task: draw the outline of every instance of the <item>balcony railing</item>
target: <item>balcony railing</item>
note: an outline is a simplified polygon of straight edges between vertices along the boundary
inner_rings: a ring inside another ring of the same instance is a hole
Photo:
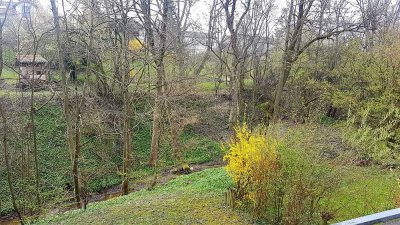
[[[398,209],[394,209],[381,212],[349,220],[334,224],[332,225],[369,225],[376,224],[391,225],[400,224],[400,208],[396,208]]]

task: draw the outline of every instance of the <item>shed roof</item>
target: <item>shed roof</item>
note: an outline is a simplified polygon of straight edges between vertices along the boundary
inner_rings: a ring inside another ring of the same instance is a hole
[[[17,60],[16,58],[17,63],[26,64],[34,64],[32,63],[40,64],[44,64],[48,62],[47,60],[40,55],[36,54],[37,55],[21,55],[17,56]]]

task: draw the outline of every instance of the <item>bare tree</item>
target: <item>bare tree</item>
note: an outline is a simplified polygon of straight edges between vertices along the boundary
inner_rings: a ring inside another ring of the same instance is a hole
[[[69,87],[67,81],[67,76],[65,67],[64,60],[66,56],[65,51],[65,44],[63,39],[62,32],[60,25],[60,18],[58,12],[58,8],[56,4],[55,0],[50,0],[53,16],[54,23],[56,34],[56,38],[58,46],[58,62],[60,69],[62,79],[63,89],[63,96],[64,114],[67,125],[67,139],[68,145],[72,160],[72,173],[74,185],[75,200],[78,208],[82,208],[81,195],[81,188],[79,178],[79,156],[80,152],[79,141],[79,135],[76,130],[74,136],[74,128],[73,121],[71,117],[71,113],[69,95]],[[81,115],[77,115],[77,122],[79,119]],[[79,129],[78,127],[75,129]]]
[[[131,143],[131,139],[132,135],[130,125],[130,100],[129,95],[130,73],[128,57],[128,49],[129,37],[127,33],[128,18],[129,9],[131,8],[128,1],[124,2],[123,0],[120,0],[119,8],[121,13],[121,21],[122,27],[121,31],[122,35],[122,46],[121,44],[122,52],[122,58],[123,64],[121,72],[122,81],[121,83],[122,97],[122,101],[123,109],[122,114],[123,128],[122,132],[123,152],[123,171],[122,194],[125,195],[129,193],[129,173],[130,161]]]
[[[19,208],[17,204],[16,197],[14,190],[11,174],[12,173],[10,164],[9,160],[8,137],[7,135],[9,131],[7,123],[8,123],[3,106],[4,105],[4,101],[5,100],[1,99],[0,106],[0,116],[3,124],[2,131],[3,133],[2,138],[3,152],[6,166],[7,176],[7,180],[9,189],[11,196],[11,201],[14,209],[17,214],[21,224],[23,224],[22,215]]]
[[[211,49],[214,54],[221,62],[227,70],[229,75],[230,93],[231,101],[229,117],[229,126],[234,127],[245,113],[245,104],[243,100],[244,82],[246,76],[251,70],[250,66],[254,61],[254,52],[264,48],[260,43],[260,37],[265,34],[265,24],[273,6],[273,2],[269,1],[265,2],[256,0],[255,1],[249,0],[243,1],[231,0],[221,1],[221,6],[225,14],[225,24],[218,24],[223,30],[225,26],[229,32],[229,49],[227,57],[223,57],[224,42],[226,41],[223,35],[221,40],[217,44],[218,50]],[[218,21],[218,16],[214,15],[214,19]]]
[[[151,165],[155,166],[158,158],[159,144],[161,132],[161,119],[165,103],[167,85],[166,81],[165,64],[164,59],[166,54],[167,44],[167,27],[169,23],[169,17],[168,17],[171,6],[171,0],[165,0],[161,1],[155,6],[159,9],[155,10],[161,14],[152,15],[153,10],[151,9],[152,1],[150,0],[141,0],[135,7],[136,14],[142,23],[146,38],[146,45],[152,55],[155,64],[157,76],[156,83],[156,87],[157,91],[153,111],[151,151],[150,162]]]
[[[291,0],[289,6],[286,16],[285,35],[284,47],[282,61],[282,73],[280,77],[279,82],[275,90],[272,122],[277,122],[280,116],[280,106],[284,87],[290,75],[292,67],[302,53],[310,46],[317,41],[326,39],[344,32],[356,30],[360,27],[357,23],[341,23],[339,27],[333,26],[327,26],[323,28],[323,33],[319,35],[313,33],[312,25],[309,21],[311,18],[311,13],[315,0],[300,0],[296,6],[295,0]],[[303,37],[306,32],[308,36],[312,36],[307,40],[303,40]]]
[[[3,30],[8,14],[12,1],[9,1],[6,7],[5,12],[1,12],[3,17],[4,18],[0,19],[0,77],[1,77],[4,65],[3,58]]]
[[[230,33],[230,44],[232,51],[233,59],[231,64],[229,68],[231,85],[230,87],[231,91],[230,93],[232,100],[230,109],[229,120],[230,127],[232,127],[237,123],[242,109],[241,94],[243,83],[244,55],[240,48],[240,44],[238,38],[241,26],[247,13],[249,12],[250,8],[251,0],[246,0],[245,2],[241,2],[244,6],[243,12],[239,15],[239,19],[235,23],[237,11],[237,0],[225,0],[223,3],[223,7],[225,12],[226,20],[226,25]]]
[[[195,71],[195,76],[199,76],[202,70],[203,70],[206,63],[209,59],[211,54],[211,51],[215,43],[215,36],[217,32],[217,19],[219,16],[221,10],[218,6],[218,0],[213,0],[212,5],[211,3],[208,21],[208,25],[207,38],[206,43],[203,43],[206,47],[207,48],[205,53],[201,60],[201,61],[199,65]]]

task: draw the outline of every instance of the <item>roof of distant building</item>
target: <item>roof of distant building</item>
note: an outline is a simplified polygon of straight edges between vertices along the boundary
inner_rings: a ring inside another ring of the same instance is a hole
[[[36,63],[37,64],[43,64],[48,62],[47,60],[40,55],[36,54],[37,55],[19,55],[16,60],[17,60],[17,63],[28,64]]]

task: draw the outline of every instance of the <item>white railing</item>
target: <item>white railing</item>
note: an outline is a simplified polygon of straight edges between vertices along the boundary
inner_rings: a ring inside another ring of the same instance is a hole
[[[385,211],[378,213],[365,216],[349,220],[334,224],[332,225],[369,225],[387,222],[391,224],[400,224],[400,221],[393,223],[389,222],[395,220],[400,219],[400,208],[396,208],[398,209],[394,209]]]

